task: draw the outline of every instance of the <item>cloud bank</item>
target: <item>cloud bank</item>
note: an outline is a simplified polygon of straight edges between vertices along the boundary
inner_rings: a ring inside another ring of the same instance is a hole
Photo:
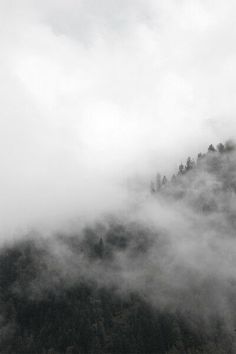
[[[20,2],[0,0],[1,43],[0,70],[0,159],[1,163],[0,186],[0,230],[4,233],[14,233],[21,229],[42,225],[53,225],[75,217],[94,217],[104,212],[118,209],[127,203],[127,193],[123,186],[132,175],[147,178],[158,169],[168,174],[188,154],[195,154],[205,146],[234,136],[236,104],[235,97],[235,50],[236,29],[234,25],[236,5],[230,0],[225,3],[218,1],[142,1],[78,0],[42,1],[24,0]]]
[[[217,317],[235,342],[235,291],[236,287],[235,266],[235,227],[236,205],[235,190],[236,182],[235,151],[230,153],[210,153],[198,163],[194,169],[179,177],[174,184],[169,183],[155,195],[149,196],[132,214],[103,220],[82,230],[76,230],[74,234],[69,232],[47,239],[45,255],[40,259],[37,274],[28,285],[27,294],[34,299],[41,298],[48,289],[56,293],[81,282],[100,288],[111,289],[123,297],[131,293],[137,294],[150,305],[162,310],[184,314],[189,322],[197,323],[198,331],[205,324],[209,333]]]

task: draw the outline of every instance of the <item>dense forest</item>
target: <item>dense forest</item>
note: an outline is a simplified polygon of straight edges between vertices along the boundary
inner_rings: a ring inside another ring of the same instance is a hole
[[[205,172],[209,171],[214,172],[218,177],[218,173],[224,171],[220,171],[223,163],[225,162],[225,158],[229,163],[229,156],[232,156],[232,152],[235,152],[236,146],[234,141],[228,140],[225,144],[219,143],[215,148],[213,144],[210,144],[206,153],[198,153],[196,161],[189,156],[187,159],[185,164],[182,163],[179,165],[177,173],[172,175],[170,182],[165,175],[163,176],[157,172],[156,181],[151,181],[150,188],[151,192],[154,193],[158,192],[164,187],[169,184],[176,185],[177,182],[182,182],[185,180],[181,177],[192,170],[196,169],[200,170],[204,167]],[[230,165],[226,167],[231,167]]]
[[[76,232],[58,233],[49,239],[32,232],[20,240],[2,246],[0,253],[0,304],[1,312],[0,353],[5,354],[155,354],[232,354],[236,352],[236,296],[235,257],[236,205],[236,167],[235,146],[233,142],[227,142],[216,147],[210,145],[206,154],[199,154],[196,161],[189,157],[185,165],[181,163],[178,172],[169,181],[158,174],[155,182],[151,184],[151,195],[140,210],[141,217],[125,218],[111,216],[100,222],[84,227]],[[151,210],[154,217],[150,219]]]

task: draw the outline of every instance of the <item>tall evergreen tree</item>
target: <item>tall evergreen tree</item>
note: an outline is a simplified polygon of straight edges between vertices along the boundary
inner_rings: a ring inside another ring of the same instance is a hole
[[[162,184],[163,186],[166,185],[168,181],[166,176],[164,176],[162,180]]]
[[[223,153],[225,151],[225,147],[224,144],[220,143],[217,145],[217,149],[219,153]]]
[[[184,165],[181,163],[179,166],[178,176],[179,175],[183,175],[184,173]]]
[[[216,150],[214,146],[212,145],[214,144],[210,144],[208,148],[208,152],[216,152]]]
[[[185,171],[188,171],[194,168],[195,164],[194,160],[192,159],[190,158],[192,157],[188,157],[186,162]]]

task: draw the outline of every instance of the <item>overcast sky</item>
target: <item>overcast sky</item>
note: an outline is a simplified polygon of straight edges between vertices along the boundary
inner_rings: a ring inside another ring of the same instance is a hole
[[[43,219],[54,220],[86,214],[88,215],[122,206],[124,199],[121,189],[122,183],[132,176],[145,175],[149,176],[157,170],[170,174],[181,161],[190,154],[195,155],[210,144],[234,137],[236,130],[236,67],[236,3],[232,0],[223,1],[195,0],[40,0],[0,0],[0,165],[0,230],[15,232],[19,228],[40,223]]]

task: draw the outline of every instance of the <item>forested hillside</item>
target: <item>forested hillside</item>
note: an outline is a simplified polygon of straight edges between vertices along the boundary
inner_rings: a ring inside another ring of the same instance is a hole
[[[186,165],[181,164],[177,173],[170,181],[159,175],[151,187],[152,194],[140,209],[141,216],[123,219],[115,216],[86,227],[76,233],[59,233],[48,239],[39,235],[29,235],[20,241],[2,247],[0,254],[0,295],[1,319],[0,353],[5,354],[137,354],[232,354],[236,352],[236,317],[235,235],[236,227],[236,167],[235,148],[232,142],[218,145],[217,149],[210,145],[207,154],[199,154],[197,160],[187,159]]]

